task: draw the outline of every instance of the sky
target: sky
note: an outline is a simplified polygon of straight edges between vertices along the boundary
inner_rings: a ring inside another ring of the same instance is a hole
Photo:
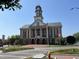
[[[43,20],[45,23],[50,22],[48,23],[57,22],[61,22],[62,24],[62,35],[65,37],[71,35],[72,35],[77,32],[79,32],[79,10],[77,9],[75,9],[71,10],[71,8],[79,7],[79,0],[21,0],[20,2],[23,7],[20,9],[22,10],[16,9],[16,11],[11,11],[7,10],[3,11],[0,10],[0,37],[1,39],[3,34],[4,35],[6,36],[7,39],[7,37],[12,35],[16,35],[20,34],[20,29],[23,25],[28,24],[32,24],[34,20],[34,18],[33,18],[35,15],[35,8],[38,4],[39,5],[41,6],[43,11],[43,15],[44,19]]]

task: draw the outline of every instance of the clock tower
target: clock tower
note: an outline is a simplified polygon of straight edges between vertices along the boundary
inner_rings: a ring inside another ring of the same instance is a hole
[[[39,5],[37,5],[35,9],[35,10],[36,15],[34,17],[35,21],[41,20],[39,21],[43,22],[43,18],[42,13],[43,12],[41,6]]]

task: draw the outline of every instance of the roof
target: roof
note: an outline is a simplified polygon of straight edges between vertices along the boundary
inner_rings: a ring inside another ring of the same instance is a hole
[[[25,25],[21,27],[22,29],[29,28],[30,25]]]
[[[47,23],[48,26],[62,26],[61,22],[57,22],[55,23]]]
[[[39,19],[38,21],[34,21],[30,26],[30,27],[35,26],[41,26],[46,24],[41,21]]]
[[[35,26],[40,26],[45,25],[54,27],[55,26],[62,26],[61,22],[51,23],[44,23],[40,21],[36,22],[38,21],[34,21],[31,25],[26,25],[22,26],[22,29],[24,29]]]

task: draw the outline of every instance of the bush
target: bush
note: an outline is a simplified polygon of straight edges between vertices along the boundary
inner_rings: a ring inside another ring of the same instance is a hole
[[[28,48],[20,46],[11,46],[6,48],[5,49],[4,47],[3,52],[7,52],[16,51],[23,50],[32,49],[34,48]]]
[[[79,49],[75,48],[71,48],[73,49],[64,49],[56,51],[53,51],[50,53],[55,54],[79,54]]]
[[[9,36],[7,42],[8,40],[8,44],[13,45],[22,45],[23,43],[23,39],[20,38],[20,35],[12,35],[10,38]]]
[[[61,45],[66,45],[67,44],[65,39],[62,39],[61,41]]]
[[[77,39],[75,40],[79,41],[79,32],[75,33],[72,35]]]
[[[67,42],[67,43],[72,44],[73,44],[77,41],[76,40],[74,36],[69,36],[66,38]]]

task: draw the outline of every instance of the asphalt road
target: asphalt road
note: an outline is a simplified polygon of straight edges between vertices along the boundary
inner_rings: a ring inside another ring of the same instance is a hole
[[[33,49],[31,50],[26,50],[13,52],[4,53],[0,53],[0,59],[10,59],[8,58],[13,59],[23,59],[23,57],[32,57],[33,55],[42,54],[46,54],[48,52],[46,51],[45,51],[41,50],[43,51],[39,50]]]
[[[79,48],[78,46],[66,46],[68,47],[65,46],[63,47],[38,47],[36,48],[35,46],[35,49],[28,50],[18,51],[5,53],[0,53],[0,59],[23,59],[25,57],[32,57],[34,55],[41,54],[45,54],[46,55],[49,50],[53,50],[53,51],[57,50],[62,49],[75,48]]]

